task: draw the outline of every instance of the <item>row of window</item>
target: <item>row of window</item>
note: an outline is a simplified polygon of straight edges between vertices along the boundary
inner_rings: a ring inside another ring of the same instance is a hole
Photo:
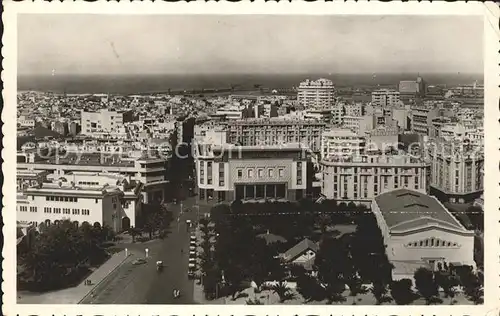
[[[79,181],[78,184],[83,185],[99,185],[99,182],[93,182],[83,181]]]
[[[408,247],[458,247],[458,244],[455,242],[444,241],[439,239],[431,238],[429,239],[423,240],[416,242],[412,242],[406,245]]]
[[[28,212],[28,206],[20,206],[19,209],[19,211],[24,212]],[[29,209],[30,212],[37,212],[37,207],[35,206],[30,206]]]
[[[69,202],[78,202],[78,198],[74,197],[70,197],[54,196],[46,196],[46,201],[52,201]]]
[[[44,207],[44,213],[49,213],[70,215],[90,215],[90,210],[88,209],[81,209],[83,210],[78,209],[60,208]]]
[[[254,176],[254,169],[252,168],[248,168],[247,171],[247,177],[249,178],[253,178]],[[257,168],[257,177],[259,178],[263,178],[264,176],[264,170],[263,168],[259,168],[258,170]],[[274,177],[275,171],[274,169],[270,168],[268,168],[267,173],[270,178]],[[238,169],[237,171],[237,175],[238,179],[241,179],[243,175],[243,169]],[[284,177],[284,169],[279,167],[278,172],[278,177]]]

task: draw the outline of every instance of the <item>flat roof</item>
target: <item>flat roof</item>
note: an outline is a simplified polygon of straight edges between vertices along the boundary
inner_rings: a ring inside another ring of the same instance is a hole
[[[405,231],[419,228],[423,226],[435,225],[444,227],[455,230],[466,232],[466,229],[448,211],[436,198],[416,191],[405,189],[398,189],[378,195],[375,200],[388,227],[392,230],[401,230]]]

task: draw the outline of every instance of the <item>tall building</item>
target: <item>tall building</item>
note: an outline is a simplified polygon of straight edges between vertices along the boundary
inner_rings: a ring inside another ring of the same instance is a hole
[[[231,121],[228,125],[229,131],[229,143],[238,144],[245,146],[266,145],[274,145],[290,143],[300,143],[310,147],[312,151],[319,152],[321,147],[321,134],[326,127],[326,123],[309,120],[287,119],[275,118],[269,119],[251,119]]]
[[[348,129],[332,129],[322,133],[321,144],[321,159],[338,156],[349,156],[363,154],[365,147],[365,139],[359,136],[354,132]]]
[[[465,203],[470,202],[479,197],[482,193],[484,189],[484,150],[481,144],[462,139],[438,138],[431,141],[427,144],[427,156],[431,163],[432,167],[431,189],[436,192],[434,194],[444,200],[447,200],[453,203]]]
[[[81,110],[81,133],[84,135],[91,135],[95,133],[110,133],[117,132],[120,127],[125,123],[133,120],[133,113],[130,111],[120,112],[114,111],[110,111],[106,109],[102,109],[98,112],[89,111]]]
[[[429,187],[430,165],[422,160],[406,154],[401,154],[397,155],[363,155],[348,157],[338,157],[327,159],[323,159],[320,163],[320,167],[322,174],[322,193],[326,198],[347,202],[352,201],[358,203],[369,204],[375,196],[388,191],[401,188],[406,188],[418,191],[424,193],[428,192]]]
[[[371,209],[375,215],[386,246],[386,252],[389,262],[393,265],[392,274],[392,280],[398,280],[406,278],[412,280],[415,271],[423,266],[432,271],[436,271],[452,264],[456,266],[463,265],[476,266],[474,260],[474,232],[466,230],[463,226],[436,198],[411,189],[400,189],[387,192],[376,196],[371,205]]]
[[[198,196],[199,200],[208,200],[227,201],[240,200],[244,201],[273,200],[294,201],[305,197],[307,185],[307,157],[308,149],[300,144],[289,144],[277,146],[237,146],[230,144],[219,146],[199,143],[195,148],[195,161]]]
[[[400,93],[397,91],[386,89],[381,89],[372,92],[372,106],[385,107],[394,107],[399,106],[400,99],[399,98]]]
[[[335,88],[332,81],[327,79],[320,79],[312,81],[308,79],[299,84],[297,98],[299,104],[306,108],[316,107],[318,108],[329,107],[333,105],[335,100]]]

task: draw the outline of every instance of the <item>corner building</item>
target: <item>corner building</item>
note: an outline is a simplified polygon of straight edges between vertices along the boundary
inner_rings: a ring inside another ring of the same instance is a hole
[[[406,188],[425,193],[429,190],[430,165],[419,159],[413,158],[407,155],[364,155],[348,157],[340,157],[328,159],[323,159],[320,163],[320,167],[322,174],[322,193],[328,199],[334,199],[340,202],[354,202],[369,205],[375,196],[394,189]]]

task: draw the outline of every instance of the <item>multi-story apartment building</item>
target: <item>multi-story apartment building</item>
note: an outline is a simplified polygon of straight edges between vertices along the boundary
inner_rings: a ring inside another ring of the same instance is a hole
[[[342,126],[355,132],[358,136],[365,137],[367,132],[373,129],[375,125],[374,116],[372,115],[365,115],[363,116],[343,116],[342,121],[343,121]]]
[[[348,129],[332,129],[322,133],[321,144],[321,159],[338,156],[349,156],[363,154],[365,147],[366,143],[364,138],[360,137],[354,132]]]
[[[229,143],[238,144],[245,146],[266,145],[274,145],[290,143],[300,143],[310,147],[313,152],[319,152],[321,148],[321,134],[326,127],[326,123],[313,120],[283,119],[278,118],[273,118],[269,119],[250,119],[233,121],[228,124],[229,132]]]
[[[313,81],[308,79],[300,83],[297,89],[298,92],[297,97],[299,104],[306,108],[315,107],[323,108],[333,106],[335,99],[335,88],[332,81],[327,79],[320,79]]]
[[[362,116],[366,114],[365,106],[361,103],[356,103],[354,104],[347,104],[342,106],[344,110],[344,113],[342,113],[346,116],[351,116],[358,117]]]
[[[374,150],[384,152],[391,150],[398,149],[398,140],[399,128],[396,126],[385,126],[381,125],[367,132],[366,134],[368,146],[367,150]]]
[[[140,193],[140,186],[132,184],[125,176],[106,173],[71,172],[52,182],[39,182],[35,184],[23,187],[17,194],[17,220],[21,222],[27,222],[37,226],[41,223],[48,225],[67,219],[78,224],[85,222],[92,224],[107,225],[117,232],[125,230],[135,225],[137,216],[141,209],[142,201]]]
[[[322,174],[322,193],[327,198],[347,202],[351,201],[357,203],[361,203],[369,205],[374,197],[384,192],[391,190],[402,188],[406,188],[426,193],[429,189],[430,165],[424,161],[405,154],[400,154],[396,155],[363,155],[348,157],[338,157],[327,159],[323,159],[320,163],[320,167]]]
[[[411,108],[412,115],[411,113],[412,120],[411,121],[412,132],[421,135],[426,136],[430,136],[430,130],[432,125],[432,121],[436,118],[444,115],[443,110],[437,107],[429,107],[415,106]]]
[[[400,93],[397,91],[386,89],[381,89],[372,92],[372,106],[383,107],[394,107],[399,106],[400,99],[399,98]]]
[[[289,144],[277,146],[237,146],[230,144],[215,146],[208,144],[196,144],[195,149],[195,159],[198,196],[200,200],[213,200],[230,202],[234,200],[250,201],[269,200],[285,200],[294,201],[305,197],[307,186],[307,166],[308,148],[298,144]]]
[[[87,172],[100,173],[105,172],[121,174],[130,178],[133,182],[140,183],[143,187],[142,193],[144,203],[150,203],[155,200],[161,201],[167,198],[169,180],[167,179],[168,167],[168,162],[166,158],[154,157],[152,152],[151,157],[126,155],[125,154],[83,153],[68,153],[63,156],[55,156],[48,158],[31,160],[34,162],[21,162],[17,163],[18,170],[32,170],[47,171],[52,173],[52,178],[56,179],[64,176],[69,173],[82,172]]]
[[[119,128],[125,123],[133,120],[133,113],[129,111],[122,112],[110,111],[106,109],[102,109],[98,112],[96,112],[81,110],[81,133],[84,135],[91,135],[95,133],[112,133],[117,132]]]
[[[472,201],[477,198],[482,194],[484,187],[484,148],[480,142],[472,142],[467,139],[436,138],[427,143],[427,157],[432,165],[432,169],[431,188],[440,199],[449,201],[453,203],[464,203]]]

